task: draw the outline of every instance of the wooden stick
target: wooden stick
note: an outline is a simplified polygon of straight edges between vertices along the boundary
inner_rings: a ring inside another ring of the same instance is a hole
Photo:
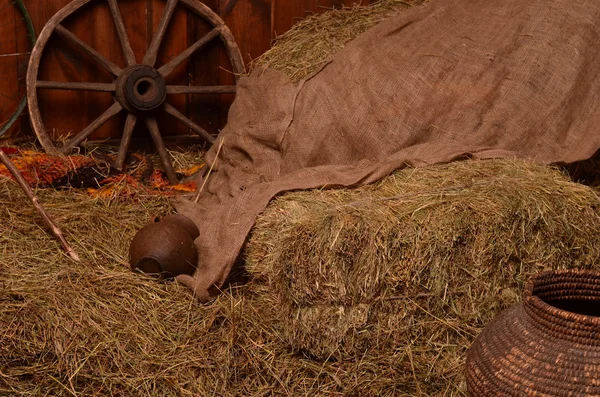
[[[49,216],[29,185],[4,151],[0,147],[0,159],[2,162],[11,173],[19,184],[38,212],[44,220],[46,224],[51,230],[54,235],[59,241],[62,247],[72,259],[79,261],[80,259],[77,253],[70,247],[59,228],[57,227]]]
[[[212,172],[213,168],[218,160],[218,157],[223,146],[224,142],[224,138],[222,138],[216,152],[215,158],[209,169],[207,174],[198,192],[194,202],[197,203],[204,188]]]

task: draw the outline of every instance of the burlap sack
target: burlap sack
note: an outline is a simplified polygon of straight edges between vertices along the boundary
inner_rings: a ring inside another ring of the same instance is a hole
[[[257,216],[273,196],[286,190],[359,185],[373,182],[403,166],[420,166],[453,160],[468,155],[480,158],[511,157],[530,158],[543,163],[571,162],[588,158],[600,147],[600,50],[600,2],[596,0],[433,0],[428,4],[405,11],[368,31],[347,46],[319,71],[296,86],[274,70],[255,70],[250,77],[241,79],[236,99],[230,111],[228,124],[207,156],[212,164],[220,141],[224,142],[216,164],[197,203],[183,199],[176,205],[179,212],[191,217],[202,232],[196,242],[200,253],[198,269],[194,276],[181,276],[177,280],[193,289],[201,300],[209,300],[224,282]]]

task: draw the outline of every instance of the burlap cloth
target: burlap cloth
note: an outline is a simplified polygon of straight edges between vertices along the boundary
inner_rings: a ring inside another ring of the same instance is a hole
[[[273,69],[256,70],[249,76],[240,80],[236,99],[230,111],[228,124],[207,156],[208,165],[213,163],[220,141],[224,140],[218,160],[197,202],[182,200],[176,204],[177,210],[193,219],[202,231],[196,242],[200,254],[197,272],[192,276],[179,276],[178,281],[195,290],[196,296],[203,301],[210,300],[224,283],[258,215],[275,195],[286,190],[361,185],[371,183],[406,165],[418,166],[451,161],[466,155],[479,158],[506,157],[530,158],[543,163],[569,163],[591,157],[600,145],[600,0],[433,0],[428,4],[405,11],[371,29],[349,44],[319,71],[297,85]]]

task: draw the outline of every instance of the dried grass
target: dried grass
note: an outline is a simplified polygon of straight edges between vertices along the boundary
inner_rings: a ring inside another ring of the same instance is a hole
[[[352,7],[333,10],[320,14],[311,15],[296,24],[289,30],[274,40],[272,48],[254,61],[250,66],[250,70],[260,66],[278,70],[287,76],[293,81],[297,82],[319,69],[328,58],[342,48],[350,41],[376,24],[390,17],[404,9],[423,2],[425,0],[382,0],[371,5],[365,6],[356,5]]]
[[[368,363],[376,374],[394,373],[376,387],[403,395],[458,395],[464,392],[462,372],[466,350],[483,326],[502,310],[518,301],[523,283],[531,275],[547,268],[596,267],[600,254],[598,195],[591,188],[573,183],[559,170],[521,161],[497,160],[493,161],[469,161],[400,171],[376,184],[352,190],[296,192],[277,198],[260,217],[248,246],[247,268],[257,283],[265,283],[263,301],[279,309],[279,328],[285,342],[292,350],[312,359],[342,362],[358,360]],[[366,380],[357,372],[356,379]]]
[[[138,202],[94,200],[77,191],[39,190],[40,197],[82,257],[81,263],[70,260],[39,224],[37,216],[15,184],[4,179],[0,184],[0,370],[0,396],[196,396],[341,395],[350,388],[339,383],[346,372],[355,376],[361,371],[376,371],[368,364],[318,362],[297,356],[281,340],[277,329],[270,319],[276,318],[271,307],[258,304],[257,297],[262,295],[262,285],[232,286],[212,304],[204,306],[193,301],[188,291],[173,283],[158,283],[130,272],[126,263],[127,247],[131,237],[153,214],[169,212],[170,207],[164,198],[138,195]],[[369,389],[372,380],[356,385],[357,395],[375,395],[359,391]]]
[[[172,282],[160,283],[130,272],[127,263],[128,244],[135,232],[145,224],[151,215],[168,213],[172,209],[164,197],[138,195],[138,201],[92,199],[84,193],[73,191],[40,190],[38,195],[83,259],[78,263],[69,259],[43,227],[16,184],[3,179],[0,184],[0,364],[0,395],[65,396],[118,396],[253,395],[272,379],[268,373],[255,378],[244,376],[249,371],[260,374],[257,365],[267,363],[259,358],[273,355],[250,342],[260,344],[264,334],[272,335],[266,326],[248,325],[256,318],[252,308],[248,309],[242,291],[232,290],[210,305],[202,306],[195,302],[187,290]]]
[[[599,198],[592,189],[569,181],[560,171],[527,163],[507,161],[471,161],[427,168],[401,171],[375,185],[352,190],[293,192],[276,199],[260,218],[247,247],[254,280],[243,286],[230,286],[213,304],[202,306],[192,300],[188,291],[172,282],[160,283],[129,272],[126,261],[129,240],[150,216],[172,211],[166,198],[139,194],[136,201],[93,199],[80,191],[39,190],[40,197],[84,260],[79,263],[70,260],[43,227],[17,185],[4,179],[0,184],[0,395],[71,396],[115,395],[140,396],[154,395],[175,396],[195,395],[246,396],[288,395],[355,396],[464,395],[461,372],[466,346],[496,312],[518,300],[522,282],[529,274],[548,267],[592,266],[598,259]]]

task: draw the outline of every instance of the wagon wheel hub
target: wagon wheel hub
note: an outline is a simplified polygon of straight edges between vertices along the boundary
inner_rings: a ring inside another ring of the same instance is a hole
[[[158,70],[152,67],[144,65],[135,65],[125,68],[121,75],[117,78],[116,85],[116,99],[127,111],[135,113],[142,113],[154,110],[159,107],[165,102],[167,90],[165,80]]]

